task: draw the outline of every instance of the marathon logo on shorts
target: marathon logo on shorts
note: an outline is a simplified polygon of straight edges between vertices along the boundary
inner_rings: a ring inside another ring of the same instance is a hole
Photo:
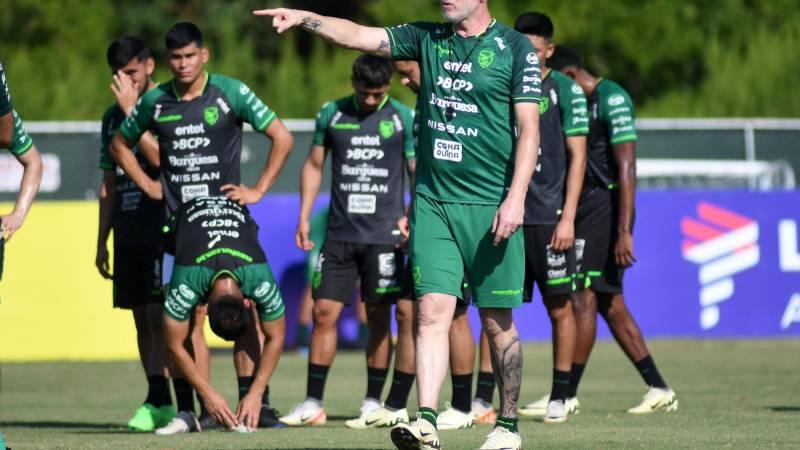
[[[440,139],[435,139],[433,151],[436,159],[458,162],[462,162],[463,154],[462,144],[459,142]]]
[[[703,330],[708,330],[717,326],[720,320],[720,309],[719,304],[731,298],[734,293],[733,276],[757,265],[760,259],[759,238],[759,227],[756,221],[707,202],[699,202],[697,209],[698,218],[684,217],[681,222],[681,229],[684,236],[683,247],[683,255],[685,259],[700,266],[699,281],[701,285],[700,298],[700,325]]]
[[[361,194],[348,194],[348,213],[355,214],[373,214],[376,212],[377,198],[375,195]]]

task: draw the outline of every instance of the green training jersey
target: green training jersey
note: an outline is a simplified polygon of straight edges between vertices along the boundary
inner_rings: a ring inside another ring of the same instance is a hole
[[[6,77],[2,63],[0,63],[0,116],[3,116],[7,114],[12,111],[13,107],[10,93],[7,82]]]
[[[250,123],[257,132],[264,132],[276,118],[276,114],[246,85],[238,80],[215,74],[206,74],[206,84],[200,96],[188,102],[180,99],[173,81],[161,84],[141,97],[136,107],[120,128],[120,134],[130,142],[136,143],[145,131],[152,131],[159,141],[161,168],[161,178],[168,215],[173,214],[182,203],[197,197],[220,195],[221,185],[241,183],[240,167],[242,144],[242,126],[244,122]]]
[[[16,111],[12,110],[13,114],[13,122],[14,124],[12,142],[8,149],[14,156],[19,157],[26,153],[33,145],[33,141],[25,128],[22,120]]]
[[[589,111],[591,112],[590,125],[590,131],[587,143],[587,167],[583,190],[588,190],[598,186],[608,189],[613,189],[617,187],[618,177],[618,168],[614,156],[613,145],[637,141],[637,136],[635,126],[635,113],[633,103],[628,93],[618,84],[612,80],[600,79],[593,93],[588,96]]]
[[[412,109],[387,96],[375,111],[365,112],[360,110],[353,95],[325,104],[317,116],[313,145],[324,147],[330,151],[332,176],[330,210],[327,233],[335,240],[346,242],[373,244],[395,244],[399,238],[395,232],[398,219],[404,215],[404,172],[407,166],[406,159],[414,159],[413,114]]]
[[[526,202],[524,224],[529,225],[558,223],[564,202],[569,158],[567,152],[566,139],[571,136],[587,135],[589,131],[586,97],[578,84],[573,80],[558,71],[552,70],[544,77],[542,84],[542,95],[540,103],[540,146],[536,169],[529,186]]]
[[[417,151],[416,192],[441,201],[493,205],[502,203],[513,176],[516,138],[514,104],[524,102],[539,103],[541,88],[541,74],[538,58],[529,40],[504,24],[494,21],[478,36],[465,38],[456,34],[449,23],[412,23],[386,29],[390,39],[393,59],[418,60],[421,74],[421,84],[418,98],[420,131]]]
[[[246,208],[225,197],[202,197],[187,201],[170,221],[169,229],[175,236],[176,243],[175,264],[163,310],[175,320],[182,321],[188,320],[194,307],[204,301],[216,278],[223,274],[232,276],[236,281],[243,295],[254,302],[262,321],[276,320],[284,314],[284,304],[283,299],[258,239],[258,227]]]
[[[102,119],[101,126],[101,146],[99,167],[103,170],[113,171],[115,179],[115,191],[112,218],[112,227],[114,231],[114,246],[128,246],[149,243],[158,243],[161,238],[161,228],[163,217],[163,206],[161,201],[152,200],[145,194],[141,190],[113,160],[110,154],[110,144],[114,136],[125,119],[125,115],[119,105],[115,104],[107,110]],[[136,145],[132,149],[140,166],[151,178],[158,178],[158,170],[148,165],[144,156]]]

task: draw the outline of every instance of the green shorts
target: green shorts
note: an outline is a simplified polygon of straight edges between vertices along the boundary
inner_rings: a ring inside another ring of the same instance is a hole
[[[473,292],[473,303],[480,308],[514,308],[522,305],[525,260],[523,236],[521,232],[515,233],[497,246],[493,245],[494,236],[491,232],[492,223],[498,207],[494,205],[467,204],[443,202],[418,194],[415,198],[411,222],[410,254],[416,295],[420,297],[425,294],[436,293],[460,296],[465,271]]]

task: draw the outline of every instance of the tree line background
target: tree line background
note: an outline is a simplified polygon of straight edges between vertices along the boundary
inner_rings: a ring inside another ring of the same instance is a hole
[[[104,53],[111,40],[126,33],[144,38],[158,57],[156,81],[171,79],[162,58],[164,33],[177,21],[190,20],[202,27],[212,56],[209,70],[238,78],[250,85],[283,118],[306,118],[314,116],[324,101],[350,94],[350,66],[357,53],[337,48],[298,30],[279,37],[272,29],[270,21],[250,15],[253,9],[282,6],[301,8],[373,25],[393,25],[416,20],[441,21],[438,0],[267,0],[230,2],[218,0],[8,0],[0,8],[0,60],[4,61],[16,108],[26,120],[98,120],[113,99],[109,87],[111,80]],[[800,9],[796,0],[619,0],[604,2],[589,0],[489,0],[493,16],[511,26],[517,14],[534,9],[549,14],[556,26],[554,41],[576,47],[593,73],[618,81],[630,91],[642,117],[797,117],[800,104],[800,57]],[[411,93],[397,85],[391,94],[412,105],[414,100]]]

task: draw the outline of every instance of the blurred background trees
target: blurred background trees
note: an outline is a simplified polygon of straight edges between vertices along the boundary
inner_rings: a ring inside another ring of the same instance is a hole
[[[16,106],[26,120],[97,120],[113,99],[109,89],[110,74],[104,58],[108,43],[122,33],[143,36],[159,58],[156,80],[169,80],[169,72],[161,61],[164,33],[175,21],[192,20],[202,28],[212,55],[209,70],[240,78],[255,89],[283,118],[312,118],[323,102],[350,93],[349,70],[356,53],[331,46],[303,32],[292,31],[282,38],[272,31],[269,21],[251,16],[251,10],[282,5],[312,10],[373,25],[392,25],[415,20],[441,20],[436,0],[270,0],[229,2],[218,0],[150,0],[133,2],[122,0],[7,0],[0,9],[0,58],[5,64]],[[499,20],[512,25],[515,15],[533,8],[551,15],[556,25],[556,41],[578,48],[594,73],[619,81],[633,94],[641,117],[797,117],[800,103],[800,61],[795,54],[800,45],[800,11],[795,0],[716,0],[712,1],[618,0],[613,2],[538,0],[490,0],[491,11]],[[412,105],[414,99],[408,91],[397,86],[391,93]]]

